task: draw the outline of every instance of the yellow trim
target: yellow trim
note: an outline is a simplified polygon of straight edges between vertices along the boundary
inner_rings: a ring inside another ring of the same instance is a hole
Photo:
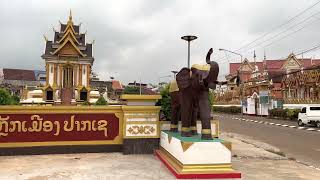
[[[70,42],[74,48],[75,48],[78,53],[84,57],[85,57],[87,56],[80,51],[80,50],[69,37],[65,39],[65,40],[60,46],[57,50],[52,53],[54,55],[62,49],[67,43],[68,42]]]
[[[123,94],[122,96],[121,94],[121,99],[130,100],[156,100],[161,99],[161,95],[137,95]]]
[[[187,151],[194,143],[192,142],[186,142],[180,141],[182,149],[183,149],[183,152]]]
[[[189,165],[183,164],[173,156],[167,151],[164,148],[160,147],[160,148],[157,152],[159,153],[161,157],[167,161],[174,170],[180,174],[191,174],[189,173],[198,174],[203,174],[208,173],[213,174],[218,173],[235,172],[233,171],[231,163],[217,164],[187,164]]]
[[[145,124],[146,125],[150,124],[154,124],[158,125],[160,123],[157,121],[127,121],[126,119],[126,124]]]
[[[170,124],[170,128],[178,128],[178,125],[174,124]]]
[[[208,64],[200,65],[202,64],[193,64],[192,67],[193,68],[204,71],[209,71],[211,66]]]
[[[122,107],[120,106],[49,106],[0,106],[0,113],[7,114],[28,114],[35,113],[39,114],[44,113],[51,114],[72,113],[83,113],[81,114],[88,113],[122,113]]]
[[[197,130],[197,127],[195,126],[191,126],[190,129],[193,130]]]
[[[78,43],[76,44],[80,44],[76,38],[74,34],[74,32],[73,34],[71,29],[71,32],[69,29],[64,35],[58,42],[59,43],[60,43],[66,38],[68,34],[72,34],[70,35],[74,38],[73,39]]]
[[[0,143],[0,147],[3,148],[22,147],[29,147],[48,146],[55,146],[74,145],[94,145],[113,144],[121,144],[123,143],[123,139],[119,136],[118,136],[113,140],[108,140],[90,141],[64,141],[46,142],[28,142],[10,143]]]
[[[220,143],[226,147],[226,148],[230,150],[231,153],[232,149],[232,143],[228,141],[224,141]]]
[[[211,124],[215,124],[216,126],[216,133],[214,134],[212,134],[213,139],[214,138],[218,138],[220,133],[219,120],[211,120]]]
[[[201,132],[203,134],[211,134],[211,129],[202,129]]]
[[[189,132],[191,129],[188,127],[182,127],[181,130],[183,132]]]

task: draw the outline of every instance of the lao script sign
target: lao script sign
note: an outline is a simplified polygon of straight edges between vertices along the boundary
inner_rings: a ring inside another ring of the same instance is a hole
[[[90,144],[96,142],[99,144],[119,144],[120,129],[120,120],[114,113],[89,113],[85,114],[81,113],[67,113],[63,114],[0,114],[0,146],[4,146],[5,143],[38,143],[45,142],[49,145],[55,145],[54,143],[64,142],[64,145]]]

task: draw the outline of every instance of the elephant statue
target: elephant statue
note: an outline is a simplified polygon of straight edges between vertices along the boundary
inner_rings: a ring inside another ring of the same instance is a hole
[[[179,89],[176,80],[172,80],[169,84],[169,92],[171,99],[171,118],[170,131],[173,132],[178,132],[178,121],[180,120],[181,114],[181,107],[180,98],[181,100]]]
[[[188,137],[197,134],[196,122],[199,111],[200,119],[202,124],[201,137],[203,139],[212,139],[211,130],[211,109],[209,101],[209,88],[214,90],[216,88],[216,84],[222,84],[217,81],[217,79],[219,72],[219,67],[217,63],[213,61],[210,61],[210,57],[213,51],[212,48],[208,51],[206,58],[206,65],[197,65],[199,64],[192,65],[191,69],[187,68],[182,68],[176,76],[176,80],[179,91],[180,109],[182,126],[181,131],[181,136]]]

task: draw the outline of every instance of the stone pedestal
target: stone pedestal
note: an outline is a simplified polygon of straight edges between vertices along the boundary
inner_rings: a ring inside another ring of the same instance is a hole
[[[214,138],[213,140],[202,140],[200,135],[195,136],[191,137],[181,137],[180,133],[174,133],[167,131],[162,131],[160,141],[160,149],[156,151],[156,154],[159,158],[176,177],[177,178],[241,178],[241,173],[237,172],[232,169],[231,158],[231,142],[226,141],[218,138]]]

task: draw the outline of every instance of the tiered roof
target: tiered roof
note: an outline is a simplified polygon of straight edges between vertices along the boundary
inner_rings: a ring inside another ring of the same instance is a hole
[[[92,43],[86,43],[86,33],[80,33],[80,25],[74,25],[72,18],[72,15],[70,10],[70,13],[68,21],[66,24],[60,23],[60,30],[59,32],[55,31],[53,41],[50,41],[46,39],[46,46],[44,55],[41,57],[63,56],[71,56],[87,58],[92,58],[93,60],[92,49]]]

